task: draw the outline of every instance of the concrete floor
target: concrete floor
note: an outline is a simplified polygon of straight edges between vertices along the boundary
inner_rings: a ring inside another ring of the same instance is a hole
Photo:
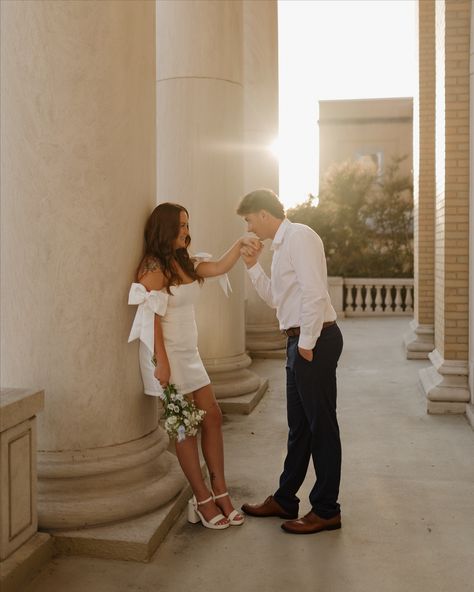
[[[143,564],[78,557],[59,557],[48,564],[23,592],[123,592],[280,591],[294,590],[317,592],[463,592],[474,590],[474,433],[464,416],[427,416],[425,401],[417,386],[418,370],[428,365],[427,361],[406,361],[401,340],[408,328],[408,319],[346,319],[340,323],[346,342],[339,370],[339,415],[343,444],[343,477],[341,486],[342,530],[301,537],[284,533],[277,518],[247,520],[244,526],[211,532],[200,525],[189,525],[182,514],[149,564]],[[254,370],[270,378],[270,389],[250,416],[226,416],[224,429],[228,480],[235,502],[260,501],[275,489],[285,451],[286,429],[284,390],[284,364],[282,360],[256,360]],[[313,476],[312,468],[301,492],[301,513],[308,511],[307,498]]]

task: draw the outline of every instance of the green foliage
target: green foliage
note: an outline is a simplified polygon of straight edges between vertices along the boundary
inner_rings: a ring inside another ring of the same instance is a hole
[[[320,193],[319,202],[312,196],[305,202],[288,211],[289,220],[307,224],[319,234],[325,246],[329,275],[351,277],[413,277],[413,189],[410,177],[401,175],[400,164],[405,158],[395,158],[387,167],[383,179],[379,178],[374,168],[360,162],[348,161],[333,166],[326,175]]]

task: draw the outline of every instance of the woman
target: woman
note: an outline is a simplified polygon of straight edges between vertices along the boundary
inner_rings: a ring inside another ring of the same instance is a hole
[[[188,213],[184,207],[173,203],[162,203],[155,208],[145,227],[145,251],[137,271],[137,283],[132,288],[146,289],[145,298],[155,300],[150,306],[155,313],[153,322],[148,327],[149,338],[145,336],[143,311],[138,310],[136,320],[140,315],[141,335],[133,327],[129,341],[140,336],[140,365],[146,394],[159,396],[166,385],[173,382],[179,392],[192,397],[197,407],[205,411],[201,439],[202,450],[209,472],[212,488],[210,492],[202,477],[196,437],[190,436],[176,443],[176,453],[182,469],[190,484],[194,494],[188,509],[188,519],[192,522],[201,521],[204,526],[215,529],[222,529],[232,525],[241,525],[245,519],[233,506],[225,483],[222,426],[222,415],[211,388],[210,381],[197,350],[197,333],[193,305],[199,295],[199,287],[205,278],[219,276],[229,271],[239,258],[241,247],[255,253],[261,246],[258,240],[249,238],[240,239],[216,262],[192,259],[187,250],[191,241],[189,234]]]

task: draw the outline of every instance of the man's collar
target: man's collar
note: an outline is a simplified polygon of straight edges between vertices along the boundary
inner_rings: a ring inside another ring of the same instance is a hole
[[[280,225],[276,233],[271,245],[271,250],[275,250],[280,246],[284,239],[284,237],[291,223],[286,217]]]

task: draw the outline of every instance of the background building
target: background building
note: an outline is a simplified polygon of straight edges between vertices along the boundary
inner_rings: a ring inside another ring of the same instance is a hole
[[[413,100],[409,98],[389,98],[387,99],[329,100],[319,101],[319,139],[320,143],[319,170],[320,187],[324,175],[332,163],[339,163],[348,159],[357,160],[366,160],[374,164],[381,175],[387,163],[394,157],[408,156],[401,166],[402,174],[412,174],[412,158]]]

